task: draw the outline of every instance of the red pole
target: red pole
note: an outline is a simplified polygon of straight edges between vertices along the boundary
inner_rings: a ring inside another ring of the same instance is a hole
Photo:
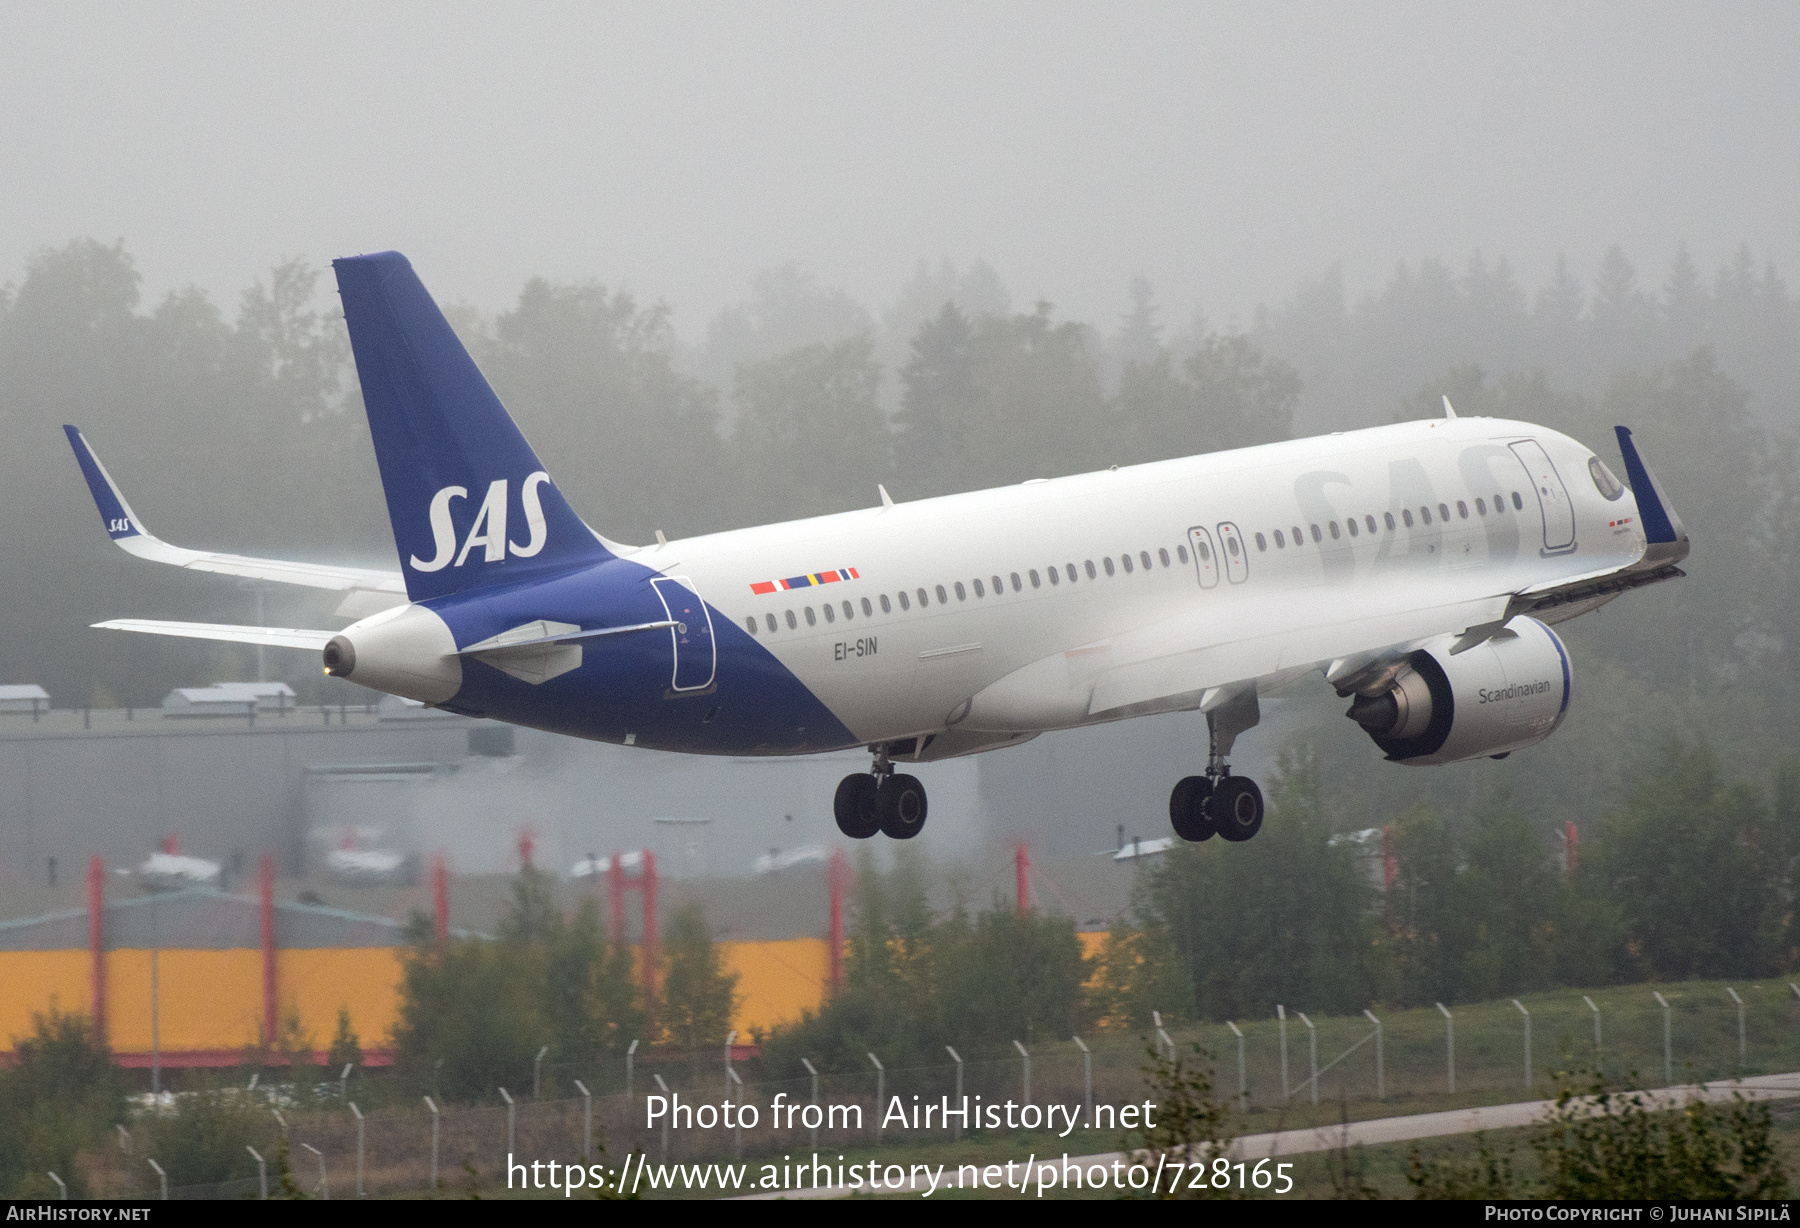
[[[271,1046],[277,1041],[277,1000],[273,897],[274,885],[274,867],[272,855],[263,854],[259,864],[260,928],[263,974],[263,1043]]]
[[[533,864],[532,857],[535,846],[535,839],[531,830],[527,828],[521,831],[518,841],[518,848],[521,872],[531,869]]]
[[[178,843],[176,835],[172,834],[166,837],[163,843],[163,852],[173,855],[178,853]]]
[[[432,891],[436,941],[440,943],[445,942],[448,936],[448,909],[447,868],[443,854],[434,857],[432,867]]]
[[[843,906],[846,881],[848,874],[847,861],[842,849],[832,851],[828,866],[829,909],[829,989],[834,998],[841,989],[843,968],[842,963],[844,941],[843,926]]]
[[[607,884],[610,910],[611,938],[615,944],[623,944],[625,940],[624,902],[625,884],[621,862],[621,855],[615,848],[610,857],[607,872]]]
[[[1395,850],[1391,825],[1384,825],[1382,832],[1383,886],[1384,892],[1391,891],[1397,879],[1397,854]]]
[[[1566,857],[1566,872],[1568,877],[1573,878],[1577,872],[1578,862],[1579,834],[1577,825],[1572,821],[1566,821],[1564,830]]]
[[[646,1009],[654,1021],[657,984],[658,931],[656,913],[657,875],[653,853],[646,849],[642,853],[641,888],[643,900],[643,960]]]
[[[1018,910],[1021,914],[1029,909],[1029,868],[1030,864],[1026,845],[1022,841],[1015,846],[1016,897]]]
[[[96,1041],[102,1045],[106,1043],[103,921],[104,917],[104,866],[100,857],[96,855],[91,858],[87,877],[91,966],[92,1012]]]

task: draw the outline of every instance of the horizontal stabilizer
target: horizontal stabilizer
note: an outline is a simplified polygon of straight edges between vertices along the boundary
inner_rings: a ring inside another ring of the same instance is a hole
[[[462,649],[454,655],[463,656],[486,655],[514,650],[573,643],[600,638],[652,630],[682,627],[676,620],[662,620],[623,626],[576,630],[553,634],[535,634],[537,630],[544,628],[548,624],[534,623],[513,631],[526,633],[521,637],[515,639],[514,632],[507,632]]]
[[[127,502],[123,494],[81,432],[72,425],[63,427],[110,538],[127,552],[144,559],[194,570],[338,591],[391,595],[393,601],[365,601],[356,609],[359,616],[402,600],[406,590],[402,577],[397,572],[301,563],[195,550],[174,546],[152,535]]]
[[[206,640],[307,649],[319,651],[338,633],[333,631],[297,628],[280,628],[151,620],[119,619],[93,624],[96,629],[120,630]]]

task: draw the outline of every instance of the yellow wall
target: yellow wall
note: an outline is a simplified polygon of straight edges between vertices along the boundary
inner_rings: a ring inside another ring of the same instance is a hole
[[[34,1032],[33,1015],[47,1011],[53,1003],[64,1013],[86,1013],[91,1009],[90,956],[86,950],[0,952],[0,1044],[11,1050],[18,1038],[30,1036]]]
[[[290,1010],[298,1008],[302,1028],[318,1051],[327,1049],[336,1030],[339,1006],[348,1009],[352,1028],[364,1048],[385,1048],[398,1014],[401,969],[400,948],[351,948],[282,950],[277,952],[277,991],[283,1026]]]
[[[745,1038],[754,1029],[766,1030],[777,1023],[798,1020],[803,1010],[817,1011],[824,999],[829,975],[829,942],[822,939],[798,939],[782,941],[751,943],[720,943],[725,971],[738,974],[738,1003],[732,1023]]]

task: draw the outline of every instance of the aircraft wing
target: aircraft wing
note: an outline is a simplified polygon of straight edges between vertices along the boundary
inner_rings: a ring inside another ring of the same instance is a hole
[[[265,627],[152,620],[120,619],[93,624],[96,629],[111,629],[189,638],[270,646],[321,650],[338,632],[327,630]]]
[[[347,598],[338,613],[358,618],[405,600],[406,588],[400,572],[292,562],[181,548],[162,541],[147,530],[80,431],[73,426],[63,426],[110,538],[124,550],[143,559],[188,569],[345,592]]]

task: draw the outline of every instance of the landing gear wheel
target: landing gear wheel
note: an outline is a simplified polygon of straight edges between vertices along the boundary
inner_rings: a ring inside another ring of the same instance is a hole
[[[1206,812],[1205,805],[1212,792],[1212,783],[1205,776],[1192,776],[1182,779],[1171,792],[1169,806],[1171,823],[1177,836],[1187,842],[1205,841],[1215,834],[1214,822]]]
[[[888,777],[881,785],[875,797],[875,810],[882,833],[892,839],[901,840],[913,838],[923,829],[927,815],[927,802],[925,790],[917,778],[902,774],[895,774]]]
[[[1205,809],[1219,835],[1228,841],[1237,842],[1247,841],[1256,835],[1262,825],[1264,814],[1263,798],[1257,785],[1249,777],[1229,776],[1218,782],[1206,804]]]
[[[834,799],[834,815],[841,833],[853,839],[869,839],[882,828],[877,811],[877,781],[873,776],[860,773],[845,777],[837,788]]]

